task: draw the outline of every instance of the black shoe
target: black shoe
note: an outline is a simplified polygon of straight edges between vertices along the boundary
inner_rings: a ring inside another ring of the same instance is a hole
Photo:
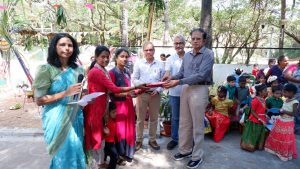
[[[126,161],[130,163],[133,161],[133,158],[131,158],[126,156]]]
[[[176,161],[182,160],[182,159],[191,157],[192,156],[192,152],[187,154],[182,154],[178,153],[173,156],[173,159]]]
[[[160,148],[160,147],[157,143],[156,141],[149,141],[149,143],[150,147],[151,147],[155,150],[159,150]]]
[[[121,166],[125,166],[126,165],[126,161],[120,158],[117,160],[117,164]]]
[[[196,160],[196,161],[191,160],[187,163],[186,167],[190,169],[193,169],[198,168],[203,161],[202,158],[200,160]]]
[[[179,143],[173,140],[171,140],[167,145],[167,149],[170,150],[174,149],[178,144]]]

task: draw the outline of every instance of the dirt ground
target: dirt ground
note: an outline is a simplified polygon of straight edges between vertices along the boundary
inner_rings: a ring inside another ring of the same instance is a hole
[[[39,107],[34,103],[32,98],[26,99],[28,98],[24,99],[26,97],[25,96],[24,92],[13,89],[14,90],[7,88],[1,88],[0,91],[0,128],[4,127],[9,128],[41,128],[42,124],[41,123],[41,107]],[[10,106],[14,106],[18,103],[22,106],[20,109],[14,110],[10,110]]]

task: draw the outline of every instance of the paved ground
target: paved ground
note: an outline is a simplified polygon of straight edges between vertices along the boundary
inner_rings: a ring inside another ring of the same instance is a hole
[[[219,143],[214,143],[210,137],[206,137],[204,145],[205,152],[204,163],[198,168],[205,169],[283,169],[298,169],[300,165],[300,159],[284,162],[280,161],[278,158],[264,151],[257,151],[253,153],[245,152],[239,148],[240,134],[233,131],[225,137],[225,139]],[[50,157],[47,155],[44,142],[43,141],[41,129],[0,128],[0,169],[44,169],[48,168]],[[118,168],[123,169],[183,169],[187,160],[183,161],[174,161],[170,158],[177,150],[171,151],[166,150],[166,145],[170,138],[160,137],[157,142],[161,145],[161,150],[155,151],[148,147],[147,142],[147,137],[144,141],[144,145],[142,149],[136,153],[135,158],[133,162],[123,167]],[[298,154],[300,151],[300,138],[298,135],[297,138]]]

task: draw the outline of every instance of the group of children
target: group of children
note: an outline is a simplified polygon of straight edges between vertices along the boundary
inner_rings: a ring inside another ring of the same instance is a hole
[[[257,78],[258,84],[252,86],[248,76],[239,75],[238,79],[233,75],[227,77],[227,84],[224,86],[219,86],[217,90],[217,96],[212,97],[205,116],[209,121],[211,126],[214,130],[213,134],[213,138],[215,142],[221,141],[228,130],[231,122],[240,122],[242,129],[242,136],[240,145],[242,149],[249,151],[261,150],[265,149],[265,150],[278,156],[281,160],[285,161],[297,158],[296,143],[294,131],[294,117],[297,112],[297,108],[299,103],[295,96],[297,88],[294,84],[288,83],[282,86],[277,81],[276,77],[271,77],[267,80],[263,80],[263,78]],[[268,83],[269,87],[267,87],[266,82]]]

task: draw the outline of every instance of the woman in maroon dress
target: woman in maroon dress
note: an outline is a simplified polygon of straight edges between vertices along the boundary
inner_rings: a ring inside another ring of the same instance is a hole
[[[131,161],[133,157],[134,153],[135,141],[135,115],[133,103],[130,91],[127,93],[116,94],[112,95],[112,100],[116,106],[116,137],[118,153],[124,160]],[[109,73],[113,83],[117,86],[122,87],[131,87],[130,71],[124,66],[128,63],[129,53],[125,48],[121,48],[116,51],[115,57],[116,67],[109,71]]]
[[[108,92],[117,93],[127,92],[133,90],[137,88],[143,88],[143,85],[136,87],[118,87],[112,82],[110,77],[108,73],[105,68],[108,65],[109,61],[110,52],[108,48],[104,46],[97,46],[95,50],[95,60],[96,62],[93,68],[89,71],[88,76],[88,93],[100,92],[104,92],[105,94],[100,96],[96,98],[93,104],[89,104],[85,109],[84,118],[85,140],[86,150],[93,150],[91,152],[93,160],[94,161],[99,164],[99,155],[102,143],[103,137],[103,119],[106,114],[108,106]]]

